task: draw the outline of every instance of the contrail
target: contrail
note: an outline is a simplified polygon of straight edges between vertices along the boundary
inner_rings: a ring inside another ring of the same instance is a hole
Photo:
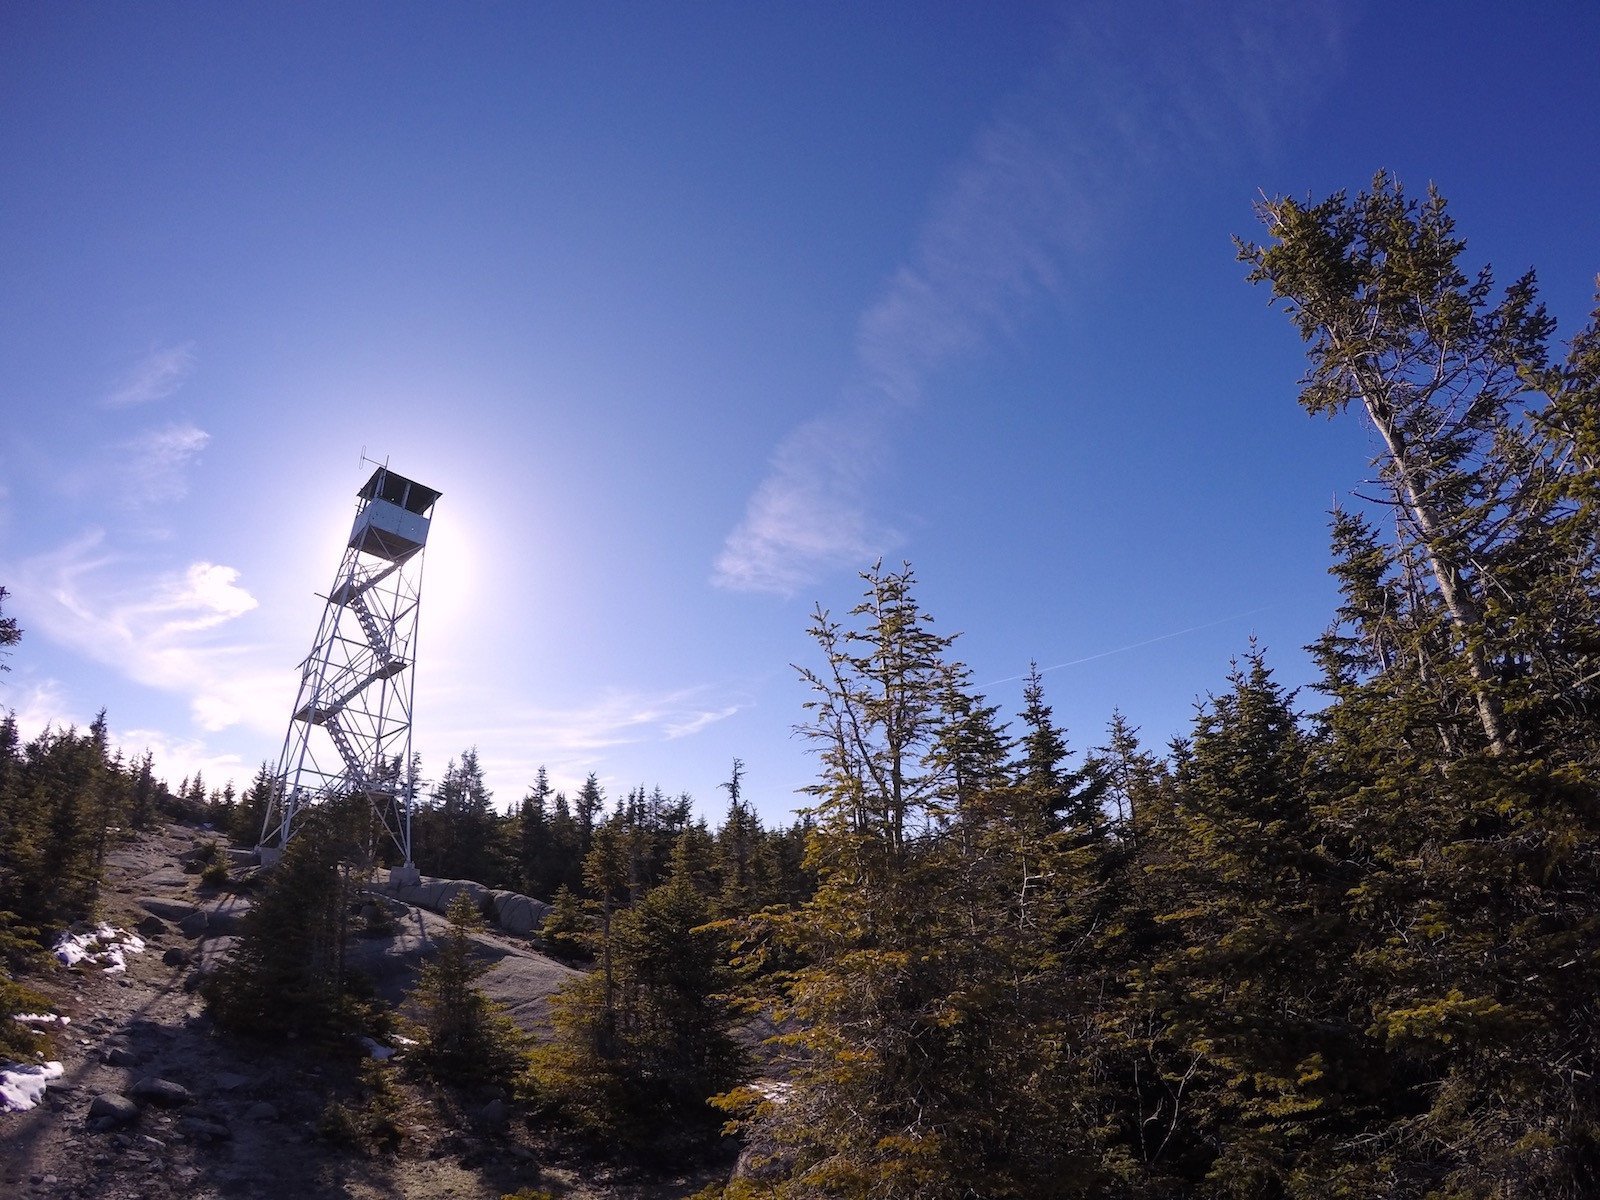
[[[1038,669],[1040,674],[1079,665],[1180,637],[1188,634],[1217,626],[1279,607],[1278,602],[1244,611],[1211,621],[1112,649]],[[1024,674],[995,680],[983,686],[989,687],[1026,678]]]

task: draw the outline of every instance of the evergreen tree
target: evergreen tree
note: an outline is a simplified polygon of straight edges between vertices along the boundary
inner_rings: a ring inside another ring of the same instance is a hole
[[[603,811],[604,797],[596,775],[590,772],[576,797],[574,804],[578,852],[580,857],[588,855],[596,826]]]
[[[20,642],[23,631],[18,625],[16,618],[0,616],[0,671],[9,671],[9,664],[4,661],[13,647]],[[6,588],[0,586],[0,611],[3,611],[4,601],[9,593]]]
[[[518,813],[518,872],[522,891],[533,896],[553,896],[557,886],[554,876],[549,806],[552,793],[545,767],[540,765],[534,783],[521,803]]]
[[[1215,1193],[1242,1196],[1276,1195],[1295,1172],[1314,1159],[1324,1124],[1337,1119],[1341,1097],[1358,1097],[1368,1075],[1359,1029],[1348,1024],[1348,999],[1337,983],[1349,942],[1342,934],[1342,901],[1349,882],[1325,859],[1305,777],[1311,749],[1292,708],[1293,696],[1276,685],[1259,650],[1254,647],[1230,676],[1231,690],[1203,708],[1174,781],[1174,804],[1156,819],[1160,855],[1150,859],[1151,889],[1168,937],[1138,974],[1141,1004],[1166,1026],[1154,1047],[1168,1076],[1180,1071],[1187,1081],[1182,1106],[1173,1096],[1171,1118],[1159,1127],[1164,1168],[1178,1166],[1192,1177],[1203,1170]]]
[[[414,825],[413,837],[425,850],[432,869],[438,876],[492,883],[498,874],[496,825],[491,793],[487,790],[475,747],[468,749],[457,759],[452,759],[433,793],[429,806]]]
[[[723,944],[706,926],[711,910],[695,885],[687,845],[680,840],[669,879],[629,909],[617,911],[602,934],[601,958],[609,966],[566,986],[555,1003],[552,1039],[534,1052],[533,1071],[537,1085],[579,1123],[614,1146],[653,1156],[673,1155],[714,1138],[721,1122],[707,1098],[738,1083],[744,1072],[743,1057],[730,1035],[731,1014],[723,994],[727,981]],[[615,820],[598,829],[590,861],[607,854],[606,844],[619,823]]]
[[[260,840],[276,781],[271,766],[263,760],[234,813],[228,829],[229,834],[234,841],[242,845],[253,846]]]
[[[615,1027],[616,1001],[616,976],[613,952],[615,945],[612,930],[613,917],[629,897],[628,859],[622,820],[617,818],[603,824],[592,838],[593,844],[583,863],[583,881],[599,920],[598,940],[599,978],[601,989],[600,1019],[603,1038]]]
[[[590,956],[589,937],[590,923],[577,896],[563,884],[555,892],[550,910],[541,925],[540,934],[551,952],[560,957],[570,959]]]
[[[849,628],[817,610],[811,630],[823,653],[824,667],[801,672],[813,691],[806,727],[821,761],[809,858],[820,879],[815,896],[793,914],[768,914],[763,923],[804,962],[786,982],[787,1008],[797,1030],[779,1039],[788,1049],[789,1079],[781,1102],[748,1090],[724,1099],[793,1162],[778,1195],[867,1197],[1061,1194],[1076,1177],[1049,1130],[1039,1091],[1026,1082],[1036,1071],[1031,1021],[1042,1013],[1042,940],[1053,927],[1025,891],[1036,846],[1023,845],[1010,825],[1003,732],[949,653],[952,639],[936,634],[914,598],[912,573],[873,570]],[[1017,904],[1034,910],[1018,922]]]
[[[509,1017],[476,984],[489,967],[475,957],[472,935],[482,929],[482,921],[468,896],[463,893],[455,896],[446,914],[451,924],[433,956],[423,967],[415,995],[421,1014],[423,1036],[414,1056],[419,1066],[437,1078],[455,1083],[510,1082],[521,1068],[526,1038]]]
[[[1518,681],[1528,675],[1529,640],[1547,636],[1525,604],[1549,589],[1526,586],[1548,572],[1549,473],[1565,469],[1533,439],[1523,413],[1536,396],[1537,380],[1550,378],[1547,344],[1555,326],[1538,300],[1533,272],[1521,276],[1496,300],[1488,267],[1469,278],[1458,263],[1464,249],[1442,197],[1431,189],[1422,203],[1407,197],[1397,182],[1382,172],[1353,202],[1343,192],[1310,207],[1290,199],[1265,201],[1258,211],[1273,240],[1267,247],[1238,243],[1253,282],[1268,282],[1308,345],[1311,364],[1300,398],[1308,412],[1332,415],[1354,404],[1363,410],[1383,444],[1376,464],[1389,491],[1402,545],[1415,547],[1448,628],[1448,657],[1430,665],[1437,674],[1454,676],[1472,704],[1485,745],[1498,756],[1522,740],[1515,711],[1529,702]]]
[[[129,819],[134,828],[142,830],[150,828],[155,820],[160,789],[153,775],[153,753],[146,749],[133,772],[129,806]]]
[[[232,956],[208,979],[204,990],[220,1024],[237,1032],[258,1036],[297,1032],[322,1033],[338,1027],[348,1018],[345,993],[345,949],[352,884],[343,866],[337,814],[320,809],[310,813],[268,878],[268,884],[246,916],[241,938]]]
[[[759,818],[743,801],[744,762],[734,758],[728,781],[720,785],[729,795],[729,807],[715,838],[715,868],[719,883],[716,906],[719,915],[726,917],[744,916],[758,908],[758,848],[763,837]]]
[[[575,892],[583,891],[583,870],[584,854],[581,850],[579,832],[566,795],[558,790],[555,797],[550,824],[551,866],[548,887],[566,887]]]
[[[1378,433],[1396,533],[1388,542],[1363,518],[1335,513],[1334,540],[1342,607],[1317,649],[1331,703],[1322,715],[1312,786],[1321,853],[1340,867],[1347,946],[1335,945],[1321,990],[1365,1017],[1362,1071],[1344,1070],[1345,1079],[1378,1079],[1382,1095],[1332,1157],[1348,1193],[1526,1196],[1581,1195],[1600,1171],[1600,1113],[1592,999],[1600,985],[1600,865],[1578,847],[1597,844],[1600,819],[1592,800],[1597,772],[1593,407],[1596,373],[1594,321],[1574,340],[1564,365],[1548,365],[1550,323],[1526,274],[1495,301],[1487,269],[1469,279],[1456,264],[1464,247],[1436,193],[1419,206],[1382,174],[1369,194],[1310,206],[1275,200],[1262,209],[1274,244],[1241,247],[1256,280],[1269,281],[1311,346],[1303,404],[1316,413],[1359,403]]]

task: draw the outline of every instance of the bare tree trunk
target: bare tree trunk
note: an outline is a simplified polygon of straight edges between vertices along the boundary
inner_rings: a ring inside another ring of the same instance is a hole
[[[1456,631],[1465,648],[1467,664],[1472,679],[1476,709],[1492,754],[1502,756],[1510,749],[1502,707],[1492,688],[1491,672],[1479,636],[1483,627],[1483,611],[1455,563],[1447,561],[1443,553],[1444,538],[1438,516],[1423,495],[1402,434],[1395,421],[1392,407],[1381,396],[1381,385],[1376,388],[1356,370],[1352,372],[1353,382],[1367,412],[1384,441],[1394,473],[1393,486],[1420,534],[1421,548]]]

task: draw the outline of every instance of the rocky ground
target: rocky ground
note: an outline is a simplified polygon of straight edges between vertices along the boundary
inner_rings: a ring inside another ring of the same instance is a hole
[[[111,855],[102,905],[104,920],[144,939],[143,953],[125,953],[125,974],[89,962],[31,981],[71,1023],[55,1034],[55,1054],[66,1070],[31,1112],[0,1113],[0,1196],[99,1200],[333,1198],[425,1200],[495,1198],[530,1186],[576,1200],[638,1200],[687,1196],[726,1174],[725,1166],[662,1179],[596,1161],[551,1131],[528,1124],[490,1094],[465,1096],[403,1083],[402,1140],[394,1152],[367,1155],[330,1141],[321,1130],[330,1102],[351,1097],[361,1050],[340,1059],[290,1040],[254,1043],[216,1032],[195,987],[201,973],[231,948],[247,899],[204,886],[184,865],[204,836],[180,825],[126,843]],[[572,972],[512,935],[491,931],[478,936],[481,952],[495,964],[482,983],[527,1029],[541,1027],[550,995]],[[443,919],[423,909],[396,905],[400,928],[389,936],[358,939],[354,955],[390,1001],[400,1000]]]

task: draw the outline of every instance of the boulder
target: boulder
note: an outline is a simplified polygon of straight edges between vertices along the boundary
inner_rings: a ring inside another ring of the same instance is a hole
[[[510,894],[496,913],[498,924],[508,932],[520,935],[532,934],[540,927],[549,911],[549,906],[543,902],[527,896],[518,894]]]
[[[231,956],[241,939],[235,936],[209,936],[196,947],[194,960],[199,972],[204,975],[212,972]]]
[[[135,1101],[118,1093],[107,1092],[97,1095],[91,1103],[88,1114],[91,1127],[102,1131],[117,1128],[130,1123],[139,1116],[139,1108]]]
[[[143,937],[148,938],[154,938],[169,932],[170,926],[158,916],[150,914],[139,920],[135,925],[135,931]]]
[[[188,951],[179,947],[172,947],[163,952],[162,961],[166,966],[186,966],[190,961],[190,955]]]
[[[230,1129],[223,1123],[204,1115],[196,1115],[183,1117],[179,1122],[180,1130],[195,1141],[217,1141],[230,1139],[232,1135]]]
[[[173,1081],[157,1077],[144,1077],[137,1081],[130,1090],[133,1097],[161,1107],[177,1107],[189,1102],[192,1096],[187,1088]]]
[[[478,883],[466,880],[448,881],[442,892],[440,910],[446,910],[458,895],[466,895],[477,911],[482,912],[487,907],[489,899],[489,889]]]
[[[515,894],[504,894],[495,905],[494,917],[498,925],[508,932],[519,934],[527,934],[532,930],[531,913],[527,897]]]
[[[206,932],[209,922],[208,914],[204,910],[195,909],[177,923],[181,933],[190,938],[197,938]]]
[[[421,898],[418,902],[423,906],[435,911],[443,911],[442,897],[445,889],[450,881],[431,879],[424,879],[420,886]]]

